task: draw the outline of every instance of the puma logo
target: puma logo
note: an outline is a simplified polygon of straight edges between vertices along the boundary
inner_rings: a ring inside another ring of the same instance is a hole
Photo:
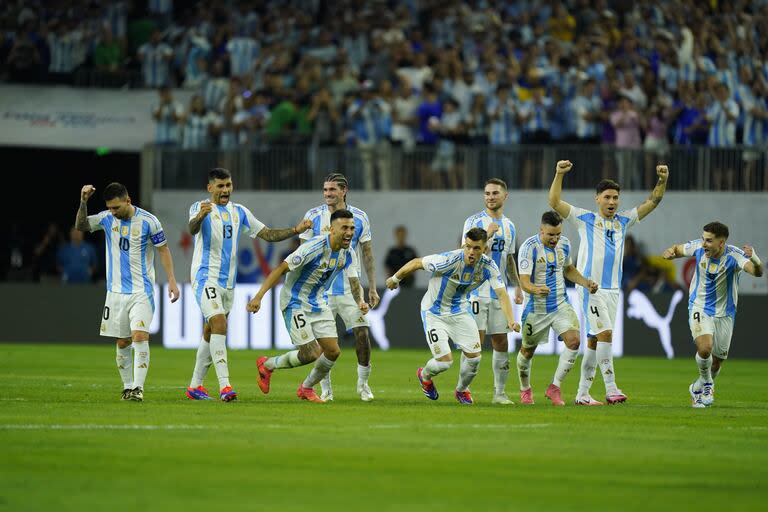
[[[635,319],[640,319],[649,327],[657,330],[659,334],[662,346],[668,359],[672,359],[674,355],[671,339],[671,321],[678,303],[682,300],[684,294],[681,290],[677,290],[673,295],[666,315],[663,317],[658,313],[645,294],[636,290],[632,290],[628,297],[628,301],[627,316]]]
[[[391,301],[400,293],[400,288],[392,290],[386,289],[377,308],[370,310],[367,315],[370,327],[370,332],[374,340],[382,350],[387,350],[390,346],[390,342],[386,333],[386,327],[384,319]]]

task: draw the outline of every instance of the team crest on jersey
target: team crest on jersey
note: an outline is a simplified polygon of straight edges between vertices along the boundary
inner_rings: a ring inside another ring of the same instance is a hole
[[[547,254],[547,260],[549,263],[553,263],[555,261],[555,257],[553,253],[549,252]]]
[[[131,231],[132,235],[137,236],[140,234],[139,230],[140,229],[136,228]]]
[[[469,281],[472,277],[472,276],[471,272],[466,272],[462,275],[461,280],[463,282]]]
[[[337,261],[334,257],[332,260],[331,258],[328,264],[329,267],[333,267],[336,266],[337,262]]]
[[[227,212],[223,212],[222,215],[222,219],[224,222],[228,222],[229,220],[229,214]]]
[[[129,227],[127,226],[122,226],[121,231],[121,235],[123,236],[127,236],[129,232]]]
[[[715,263],[710,262],[709,264],[708,271],[710,273],[716,273],[718,269],[718,265]]]
[[[307,335],[306,331],[302,330],[301,334],[301,338],[303,339],[307,339],[308,337],[308,333]]]
[[[435,345],[434,350],[435,355],[439,355],[442,352],[440,346],[436,346]]]

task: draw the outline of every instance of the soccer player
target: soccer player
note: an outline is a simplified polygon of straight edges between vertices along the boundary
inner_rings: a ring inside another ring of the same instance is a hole
[[[569,160],[562,160],[557,163],[555,176],[549,192],[549,205],[578,231],[580,240],[577,267],[583,276],[598,283],[599,291],[592,295],[584,288],[582,298],[582,306],[587,329],[588,343],[583,356],[579,389],[575,400],[577,405],[600,405],[589,393],[596,369],[599,363],[605,386],[607,404],[624,403],[628,397],[616,386],[611,341],[619,297],[625,236],[629,228],[652,212],[661,202],[665,191],[669,173],[666,165],[656,165],[658,181],[647,200],[631,210],[618,212],[620,187],[615,181],[604,179],[597,184],[595,201],[598,207],[597,211],[591,211],[570,205],[561,199],[563,177],[572,169],[573,165]]]
[[[189,231],[194,237],[194,250],[191,268],[191,281],[195,296],[205,320],[203,337],[198,348],[195,366],[190,384],[185,395],[192,400],[206,400],[211,398],[202,384],[209,368],[213,364],[219,381],[220,399],[226,403],[238,398],[230,383],[226,348],[227,318],[233,303],[237,269],[238,242],[241,234],[248,233],[251,238],[259,237],[269,242],[281,241],[303,232],[311,226],[305,220],[294,227],[275,229],[268,228],[253,215],[246,207],[230,201],[233,188],[231,173],[225,168],[214,168],[209,172],[207,190],[210,195],[208,199],[196,202],[191,207],[189,213]]]
[[[86,232],[101,230],[105,231],[107,292],[100,330],[101,336],[116,337],[116,363],[123,383],[122,400],[143,401],[143,390],[150,362],[149,339],[149,330],[154,314],[154,288],[155,280],[153,247],[157,249],[161,263],[168,279],[169,293],[172,302],[178,300],[180,294],[174,273],[172,258],[162,226],[155,216],[144,210],[133,205],[125,186],[119,183],[111,183],[104,190],[103,196],[107,209],[95,215],[87,215],[87,202],[96,190],[92,185],[84,185],[81,190],[80,205],[77,212],[75,225],[77,229]]]
[[[424,366],[417,369],[417,375],[424,393],[430,400],[437,400],[439,395],[432,379],[452,366],[453,359],[449,343],[449,338],[462,351],[459,378],[455,393],[456,400],[463,404],[473,404],[473,399],[469,390],[469,386],[477,373],[481,359],[481,345],[477,325],[471,313],[468,293],[487,282],[497,295],[509,329],[519,332],[520,326],[514,320],[511,303],[497,265],[485,254],[488,235],[483,228],[473,227],[466,232],[462,248],[444,253],[413,259],[387,279],[386,284],[389,289],[396,289],[401,280],[417,270],[423,269],[432,273],[427,290],[421,302],[421,315],[427,342],[433,356]]]
[[[255,296],[247,305],[247,310],[254,313],[259,311],[263,297],[287,273],[286,280],[280,294],[280,307],[292,342],[298,349],[275,357],[260,357],[257,361],[259,387],[264,394],[269,393],[272,373],[277,369],[293,368],[316,362],[308,377],[298,386],[297,395],[300,399],[318,403],[326,402],[313,389],[331,370],[340,354],[334,317],[327,294],[337,277],[346,271],[350,282],[350,291],[359,315],[365,315],[370,307],[363,301],[356,268],[356,255],[351,246],[357,230],[354,213],[345,209],[336,209],[330,217],[330,234],[314,237],[291,254],[268,276]]]
[[[689,289],[689,324],[697,351],[695,358],[699,371],[699,378],[688,387],[694,408],[705,408],[714,403],[714,381],[720,371],[723,361],[727,359],[732,336],[738,299],[738,285],[739,275],[743,270],[756,277],[763,277],[763,265],[753,247],[746,245],[741,249],[726,243],[729,235],[729,227],[719,222],[711,222],[704,226],[701,238],[684,244],[673,245],[664,251],[663,258],[670,259],[693,256],[696,260],[695,272]]]
[[[503,214],[504,203],[508,197],[507,186],[503,179],[493,178],[485,183],[484,192],[485,209],[467,218],[463,226],[462,235],[474,227],[485,228],[489,238],[487,246],[490,250],[490,256],[501,272],[502,282],[507,282],[506,277],[508,273],[515,288],[515,303],[522,304],[523,296],[519,284],[517,269],[513,256],[515,251],[516,230],[512,221]],[[506,383],[509,373],[508,334],[509,328],[497,296],[487,282],[472,292],[471,307],[478,327],[481,344],[486,333],[490,334],[493,352],[492,365],[494,380],[494,393],[492,404],[512,404],[505,391]]]
[[[556,211],[548,211],[543,214],[538,235],[528,238],[521,247],[519,258],[521,287],[528,294],[522,317],[522,343],[517,358],[517,365],[520,382],[520,398],[522,404],[534,404],[530,382],[531,362],[538,344],[547,343],[550,327],[556,332],[565,345],[552,381],[544,394],[556,406],[566,405],[561,396],[561,384],[575,363],[580,343],[580,327],[576,313],[568,301],[564,278],[584,287],[591,295],[599,289],[597,283],[584,277],[572,263],[570,241],[562,234],[562,218]]]
[[[330,218],[335,211],[345,209],[353,212],[355,229],[351,243],[351,251],[357,251],[358,244],[362,250],[362,260],[368,279],[369,288],[368,303],[372,309],[380,302],[376,287],[376,277],[370,223],[367,215],[364,211],[347,204],[348,183],[346,177],[339,173],[331,173],[324,179],[323,192],[325,203],[308,211],[304,218],[311,222],[312,228],[301,235],[301,239],[305,241],[313,237],[327,233],[330,228]],[[358,362],[357,372],[358,376],[356,390],[363,401],[372,401],[374,397],[368,382],[371,370],[370,361],[370,346],[369,321],[365,315],[361,315],[357,303],[353,300],[350,291],[350,281],[346,274],[338,274],[329,291],[329,303],[334,317],[340,316],[346,329],[351,329],[354,335]],[[334,400],[330,372],[321,383],[321,398],[328,401]]]

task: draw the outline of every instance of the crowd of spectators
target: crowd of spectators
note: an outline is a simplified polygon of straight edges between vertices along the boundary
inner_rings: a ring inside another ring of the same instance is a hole
[[[768,105],[768,2],[761,0],[635,2],[624,0],[366,0],[209,1],[205,2],[59,0],[46,1],[6,1],[0,9],[1,63],[8,81],[46,81],[72,83],[83,68],[111,78],[100,82],[152,88],[179,87],[195,92],[188,106],[174,102],[170,89],[163,89],[154,115],[158,125],[156,142],[191,148],[232,148],[264,137],[359,148],[366,184],[376,173],[381,188],[387,188],[393,145],[408,151],[421,143],[436,150],[431,168],[451,186],[460,185],[455,156],[457,144],[499,145],[565,143],[614,145],[625,150],[647,149],[645,162],[637,151],[617,151],[615,164],[620,180],[638,187],[653,179],[655,161],[669,157],[670,144],[710,146],[714,188],[768,189],[764,150]],[[727,148],[743,144],[735,159]]]

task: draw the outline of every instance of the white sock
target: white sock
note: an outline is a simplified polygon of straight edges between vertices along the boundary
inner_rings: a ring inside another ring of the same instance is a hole
[[[226,335],[220,334],[211,334],[210,339],[210,351],[213,361],[214,366],[218,379],[220,389],[230,386],[228,367],[228,363],[226,343]]]
[[[133,365],[132,346],[129,345],[123,349],[116,345],[116,362],[120,377],[123,383],[123,389],[133,389]]]
[[[481,359],[481,356],[470,358],[466,357],[464,353],[462,353],[461,357],[459,378],[456,390],[461,392],[466,391],[477,374]]]
[[[453,361],[445,362],[437,360],[433,358],[427,362],[423,368],[422,373],[422,379],[427,381],[430,380],[437,375],[449,369],[452,365]]]
[[[330,371],[320,380],[321,388],[321,394],[332,394],[332,385]]]
[[[493,350],[492,363],[494,382],[495,394],[499,395],[504,393],[510,370],[509,357],[508,352],[502,352]]]
[[[580,397],[588,395],[595,376],[597,364],[597,357],[596,350],[588,347],[585,347],[582,363],[578,394],[577,396]]]
[[[696,352],[695,358],[699,371],[699,377],[695,384],[695,388],[700,389],[704,383],[713,383],[713,378],[711,370],[712,362],[712,358],[711,354],[708,358],[703,358]]]
[[[268,358],[263,365],[269,370],[282,369],[287,369],[302,366],[308,363],[302,363],[299,358],[299,350],[294,350],[277,356]]]
[[[520,382],[520,390],[524,391],[530,388],[530,372],[532,359],[528,359],[519,351],[517,357],[517,362],[518,374]]]
[[[133,342],[134,352],[134,373],[133,384],[134,388],[143,388],[147,374],[150,361],[149,346],[149,342]]]
[[[616,393],[618,391],[615,382],[615,373],[613,365],[612,344],[608,342],[597,341],[597,345],[596,354],[603,378],[606,392],[608,395]]]
[[[325,354],[322,354],[316,361],[314,367],[304,381],[302,385],[305,388],[312,388],[326,376],[331,370],[335,363],[336,362],[326,358]]]
[[[572,350],[566,347],[565,347],[560,356],[558,365],[554,376],[553,383],[555,386],[560,387],[562,383],[574,365],[578,354],[578,350]]]
[[[189,387],[196,388],[203,385],[204,380],[207,374],[208,370],[212,363],[210,344],[203,338],[202,338],[197,349],[196,360],[192,378]]]
[[[365,366],[358,364],[357,368],[358,378],[358,384],[363,384],[367,383],[370,375],[371,369],[371,365]]]

